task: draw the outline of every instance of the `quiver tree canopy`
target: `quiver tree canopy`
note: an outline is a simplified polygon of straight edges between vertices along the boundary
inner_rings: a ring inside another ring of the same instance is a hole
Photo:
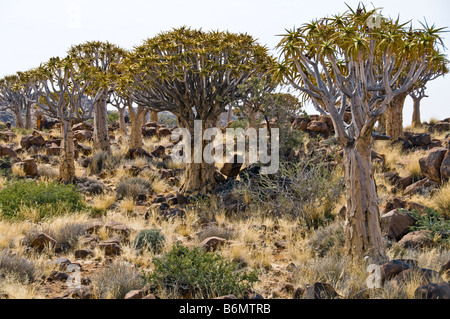
[[[144,43],[133,50],[123,65],[123,73],[128,75],[121,78],[121,84],[136,103],[153,111],[169,111],[177,116],[179,125],[192,131],[194,127],[194,120],[202,120],[202,129],[215,127],[220,115],[226,110],[226,106],[240,97],[239,85],[243,84],[252,77],[265,75],[272,67],[275,61],[268,53],[267,48],[258,44],[254,38],[246,34],[238,34],[229,32],[213,31],[208,32],[183,27],[159,34],[153,38],[147,39]],[[188,191],[203,189],[205,185],[214,183],[214,165],[203,163],[187,165],[183,190]]]

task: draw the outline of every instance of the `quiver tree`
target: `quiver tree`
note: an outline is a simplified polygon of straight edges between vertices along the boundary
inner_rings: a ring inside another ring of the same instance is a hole
[[[23,81],[24,77],[23,73],[19,72],[17,75],[7,76],[0,80],[0,104],[10,111],[14,114],[16,127],[30,129],[32,128],[31,114],[32,108],[32,104],[29,100],[35,96],[31,87],[28,83]],[[25,113],[25,121],[24,118],[24,111]]]
[[[115,91],[113,91],[108,102],[108,103],[112,105],[117,109],[119,116],[119,130],[120,134],[125,135],[127,135],[127,128],[125,118],[125,116],[128,105],[130,105],[129,99],[123,97]]]
[[[298,90],[307,94],[318,112],[331,117],[335,131],[335,138],[344,151],[344,158],[346,186],[346,252],[354,256],[368,255],[374,258],[385,257],[385,247],[381,237],[378,201],[371,155],[374,125],[395,98],[407,92],[429,66],[428,51],[434,48],[436,38],[427,29],[410,33],[398,22],[377,14],[377,10],[368,11],[364,6],[360,6],[357,11],[350,10],[341,15],[337,15],[331,18],[323,18],[304,25],[300,28],[288,31],[279,44],[282,57],[276,75],[281,75]],[[348,104],[352,116],[349,125],[343,120]]]
[[[444,55],[436,52],[430,62],[431,66],[427,71],[422,74],[417,82],[410,91],[409,95],[413,100],[413,104],[412,127],[421,127],[420,105],[423,98],[428,97],[425,93],[427,83],[435,79],[448,73],[448,61]]]
[[[137,104],[152,111],[169,111],[176,115],[180,126],[188,130],[194,139],[194,120],[202,120],[202,130],[215,127],[220,116],[225,110],[227,105],[237,99],[238,86],[246,82],[249,78],[263,74],[273,61],[269,56],[266,48],[260,45],[249,35],[215,31],[209,32],[182,27],[168,32],[161,33],[155,37],[147,40],[133,51],[125,64],[127,73],[129,77],[124,84],[127,90]],[[181,190],[187,191],[204,190],[215,184],[214,174],[215,170],[214,164],[203,163],[186,163],[185,182]]]
[[[117,75],[114,71],[113,65],[120,63],[126,52],[117,46],[108,42],[93,41],[84,43],[76,46],[72,46],[67,54],[77,63],[85,64],[96,70],[96,78],[93,78],[89,89],[96,93],[100,92],[99,99],[95,102],[94,109],[94,149],[111,152],[108,132],[107,113],[107,104],[113,91],[111,87],[114,80]]]
[[[59,181],[67,183],[73,182],[75,178],[75,156],[72,126],[74,123],[83,122],[92,118],[93,106],[100,97],[101,93],[101,89],[94,95],[93,91],[89,91],[90,99],[87,95],[88,88],[92,86],[93,71],[87,67],[75,64],[72,59],[68,58],[63,59],[57,58],[51,58],[47,63],[34,70],[30,71],[29,82],[33,87],[37,97],[34,101],[40,109],[50,116],[59,119],[61,126],[61,159],[59,173]]]

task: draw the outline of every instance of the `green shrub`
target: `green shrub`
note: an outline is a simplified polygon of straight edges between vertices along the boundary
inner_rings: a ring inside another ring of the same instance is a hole
[[[411,227],[412,231],[426,230],[431,232],[431,238],[437,238],[439,242],[443,243],[450,244],[450,220],[444,218],[440,212],[431,208],[427,208],[424,214],[420,213],[415,210],[410,212],[403,210],[405,212],[409,213],[416,221],[415,225]]]
[[[148,193],[152,189],[152,185],[149,181],[136,177],[128,178],[124,180],[119,183],[116,189],[116,194],[118,199],[129,198],[137,199],[139,195]]]
[[[175,245],[171,250],[161,258],[155,258],[153,261],[155,267],[154,271],[147,276],[147,281],[160,287],[166,289],[168,293],[174,297],[182,295],[189,294],[198,298],[210,298],[224,295],[233,294],[238,298],[242,297],[247,290],[251,289],[253,285],[258,279],[255,271],[248,273],[238,269],[238,263],[231,263],[222,256],[213,252],[207,252],[197,247],[191,249],[180,245]]]
[[[143,230],[139,232],[135,239],[133,244],[135,248],[140,250],[144,249],[151,250],[155,252],[160,252],[165,242],[165,238],[163,234],[157,229],[149,229],[147,230]]]
[[[13,176],[12,175],[12,169],[11,171],[12,164],[10,156],[0,157],[0,176],[9,177]]]
[[[244,118],[240,118],[238,119],[237,119],[230,124],[230,128],[234,129],[243,128],[241,129],[246,129],[249,123],[248,119]]]
[[[5,188],[0,191],[0,209],[2,218],[15,219],[27,219],[26,210],[35,210],[35,218],[40,219],[72,212],[80,211],[86,208],[81,195],[77,189],[72,185],[66,185],[55,182],[48,183],[25,180],[11,181]]]
[[[109,125],[110,125],[118,121],[119,119],[119,113],[116,111],[111,111],[107,113],[107,121]]]

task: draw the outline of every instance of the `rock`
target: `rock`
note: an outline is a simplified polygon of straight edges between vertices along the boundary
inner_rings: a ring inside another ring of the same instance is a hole
[[[424,194],[431,192],[431,190],[438,188],[440,184],[427,178],[426,178],[413,184],[407,187],[404,192],[404,196],[411,195],[419,193]]]
[[[23,136],[20,142],[21,147],[28,150],[30,148],[33,146],[37,147],[41,147],[45,145],[46,143],[44,138],[40,135],[34,136],[36,135],[26,135],[24,136]]]
[[[380,266],[381,278],[382,282],[386,281],[384,280],[389,280],[401,273],[402,271],[415,267],[417,267],[417,262],[413,260],[393,260]]]
[[[389,172],[388,172],[383,175],[384,179],[389,181],[392,185],[395,185],[398,181],[400,178],[399,173],[395,171],[391,171]]]
[[[448,262],[441,267],[440,271],[441,273],[450,275],[450,259]]]
[[[414,178],[411,176],[407,176],[409,177],[399,178],[395,184],[395,186],[403,190],[404,190],[414,182]]]
[[[199,244],[199,247],[206,250],[207,251],[214,251],[218,249],[219,247],[223,245],[227,242],[226,239],[225,239],[218,237],[209,237],[205,239]]]
[[[431,233],[432,232],[423,230],[424,231],[417,231],[411,232],[407,234],[399,241],[399,245],[404,248],[422,248],[431,247],[433,243],[433,241],[431,238]]]
[[[48,278],[49,281],[67,281],[70,275],[64,272],[60,271],[52,271],[52,272]]]
[[[18,156],[16,152],[12,149],[11,148],[0,145],[0,157],[4,157],[7,156],[13,158],[17,157]]]
[[[237,297],[232,294],[229,294],[231,295],[227,295],[214,298],[216,299],[229,300],[233,299],[237,299]]]
[[[85,156],[89,156],[92,152],[92,148],[90,146],[82,144],[78,144],[77,143],[76,148],[79,152],[81,154]]]
[[[60,246],[55,239],[54,239],[48,235],[43,233],[39,233],[31,242],[30,246],[40,252],[47,248],[55,249],[55,251],[56,251],[60,250]]]
[[[281,291],[284,291],[290,294],[292,294],[294,292],[295,288],[293,284],[291,283],[287,283],[282,286]]]
[[[15,174],[26,176],[30,176],[33,177],[38,175],[38,171],[36,162],[35,162],[34,158],[30,158],[24,160],[20,162],[15,163],[12,165],[12,169]]]
[[[124,299],[143,299],[143,298],[145,295],[143,290],[132,290],[125,295]]]
[[[146,299],[154,299],[152,300],[158,299],[155,295],[151,294],[148,295],[142,298],[143,300]]]
[[[305,291],[303,298],[304,299],[333,299],[337,297],[338,297],[338,295],[333,287],[329,284],[327,283],[317,282],[311,285],[307,285]]]
[[[285,250],[287,247],[287,242],[284,240],[279,240],[278,242],[277,240],[274,244],[277,250]]]
[[[180,205],[187,205],[189,202],[188,198],[182,194],[178,192],[176,194],[177,200],[177,204]]]
[[[306,131],[310,120],[305,117],[299,117],[295,119],[291,126],[293,130],[294,129],[300,130],[302,131]]]
[[[101,228],[105,226],[106,225],[102,222],[97,220],[96,220],[89,222],[89,223],[86,228],[86,232],[89,234],[95,233],[99,231]]]
[[[295,289],[292,295],[292,299],[303,299],[303,295],[305,294],[305,289],[303,287],[299,287]]]
[[[433,148],[430,152],[427,157],[419,159],[419,162],[422,174],[427,178],[438,183],[442,182],[441,181],[441,166],[443,162],[445,156],[448,150],[444,148]]]
[[[436,123],[433,128],[435,132],[442,133],[449,131],[450,131],[450,123],[446,122],[438,122],[440,123]]]
[[[418,134],[412,134],[406,137],[412,143],[414,147],[419,147],[428,145],[432,143],[431,135],[427,133],[422,133]]]
[[[149,159],[153,159],[153,156],[145,150],[141,148],[136,148],[138,149],[130,149],[125,156],[126,159],[135,159],[139,157],[145,157]]]
[[[52,146],[46,148],[46,155],[49,156],[59,156],[61,152],[61,148],[60,147],[53,144],[52,145]]]
[[[83,287],[70,289],[66,292],[65,297],[70,297],[78,299],[91,299],[95,298],[95,296],[93,288],[91,287],[81,286]]]
[[[73,136],[77,141],[85,141],[91,139],[92,139],[93,135],[91,131],[89,130],[76,130],[78,131],[74,131]]]
[[[113,222],[109,222],[105,224],[105,228],[110,231],[110,232],[115,233],[125,238],[127,238],[130,236],[131,232],[131,228],[123,224]]]
[[[404,270],[390,281],[391,285],[397,288],[399,288],[408,283],[412,282],[412,281],[420,283],[420,285],[426,285],[430,283],[434,278],[439,278],[439,274],[435,271],[429,269],[421,268],[410,268],[405,270]]]
[[[68,267],[71,263],[71,262],[68,258],[64,257],[61,257],[51,263],[53,264],[59,268],[59,269],[64,271],[65,270],[67,269],[67,265]]]
[[[166,148],[165,147],[160,145],[160,146],[157,147],[151,154],[156,157],[160,157],[160,158],[164,156],[166,151]]]
[[[381,226],[382,232],[388,236],[388,238],[393,239],[397,241],[401,239],[403,236],[409,232],[411,227],[415,225],[416,221],[415,219],[411,217],[408,213],[402,212],[401,209],[396,209],[390,212],[389,212],[381,217]]]
[[[84,122],[80,122],[80,123],[75,124],[72,126],[72,130],[75,131],[89,130],[88,131],[92,130],[92,126]]]
[[[447,151],[441,164],[440,171],[441,179],[442,183],[448,182],[450,179],[450,147]]]
[[[446,300],[450,299],[450,283],[445,282],[441,282],[443,283],[435,284],[431,283],[417,288],[414,295],[416,299],[446,299]]]
[[[103,251],[104,249],[105,256],[111,256],[120,255],[122,251],[120,246],[117,242],[105,241],[100,243],[99,242],[99,246]]]
[[[157,129],[157,133],[159,137],[164,137],[173,135],[172,134],[172,132],[167,128],[161,127]]]
[[[393,197],[395,198],[388,199],[386,203],[382,209],[380,211],[381,216],[382,216],[389,212],[393,210],[402,208],[406,208],[407,202],[402,199],[397,197]]]
[[[325,122],[316,121],[312,121],[308,124],[307,129],[307,130],[312,132],[321,133],[328,135],[331,133],[331,129],[330,128]]]
[[[0,132],[0,140],[6,142],[12,142],[16,136],[13,132],[9,131],[4,131]]]
[[[76,250],[74,253],[75,257],[75,258],[80,259],[84,259],[90,256],[93,256],[94,254],[94,253],[91,249],[87,248],[83,249]]]
[[[238,176],[243,165],[244,160],[242,156],[236,154],[235,156],[234,154],[233,161],[231,162],[225,163],[221,169],[220,168],[220,173],[228,177],[233,178]]]
[[[148,127],[144,126],[143,128],[142,126],[142,133],[143,137],[145,137],[149,138],[154,136],[157,135],[157,128],[155,127]]]

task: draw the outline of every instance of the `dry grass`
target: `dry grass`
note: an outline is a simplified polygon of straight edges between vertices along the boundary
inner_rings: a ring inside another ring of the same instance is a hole
[[[443,185],[433,198],[432,200],[435,204],[435,208],[441,212],[441,214],[447,218],[450,218],[450,182],[447,182],[447,183]]]

